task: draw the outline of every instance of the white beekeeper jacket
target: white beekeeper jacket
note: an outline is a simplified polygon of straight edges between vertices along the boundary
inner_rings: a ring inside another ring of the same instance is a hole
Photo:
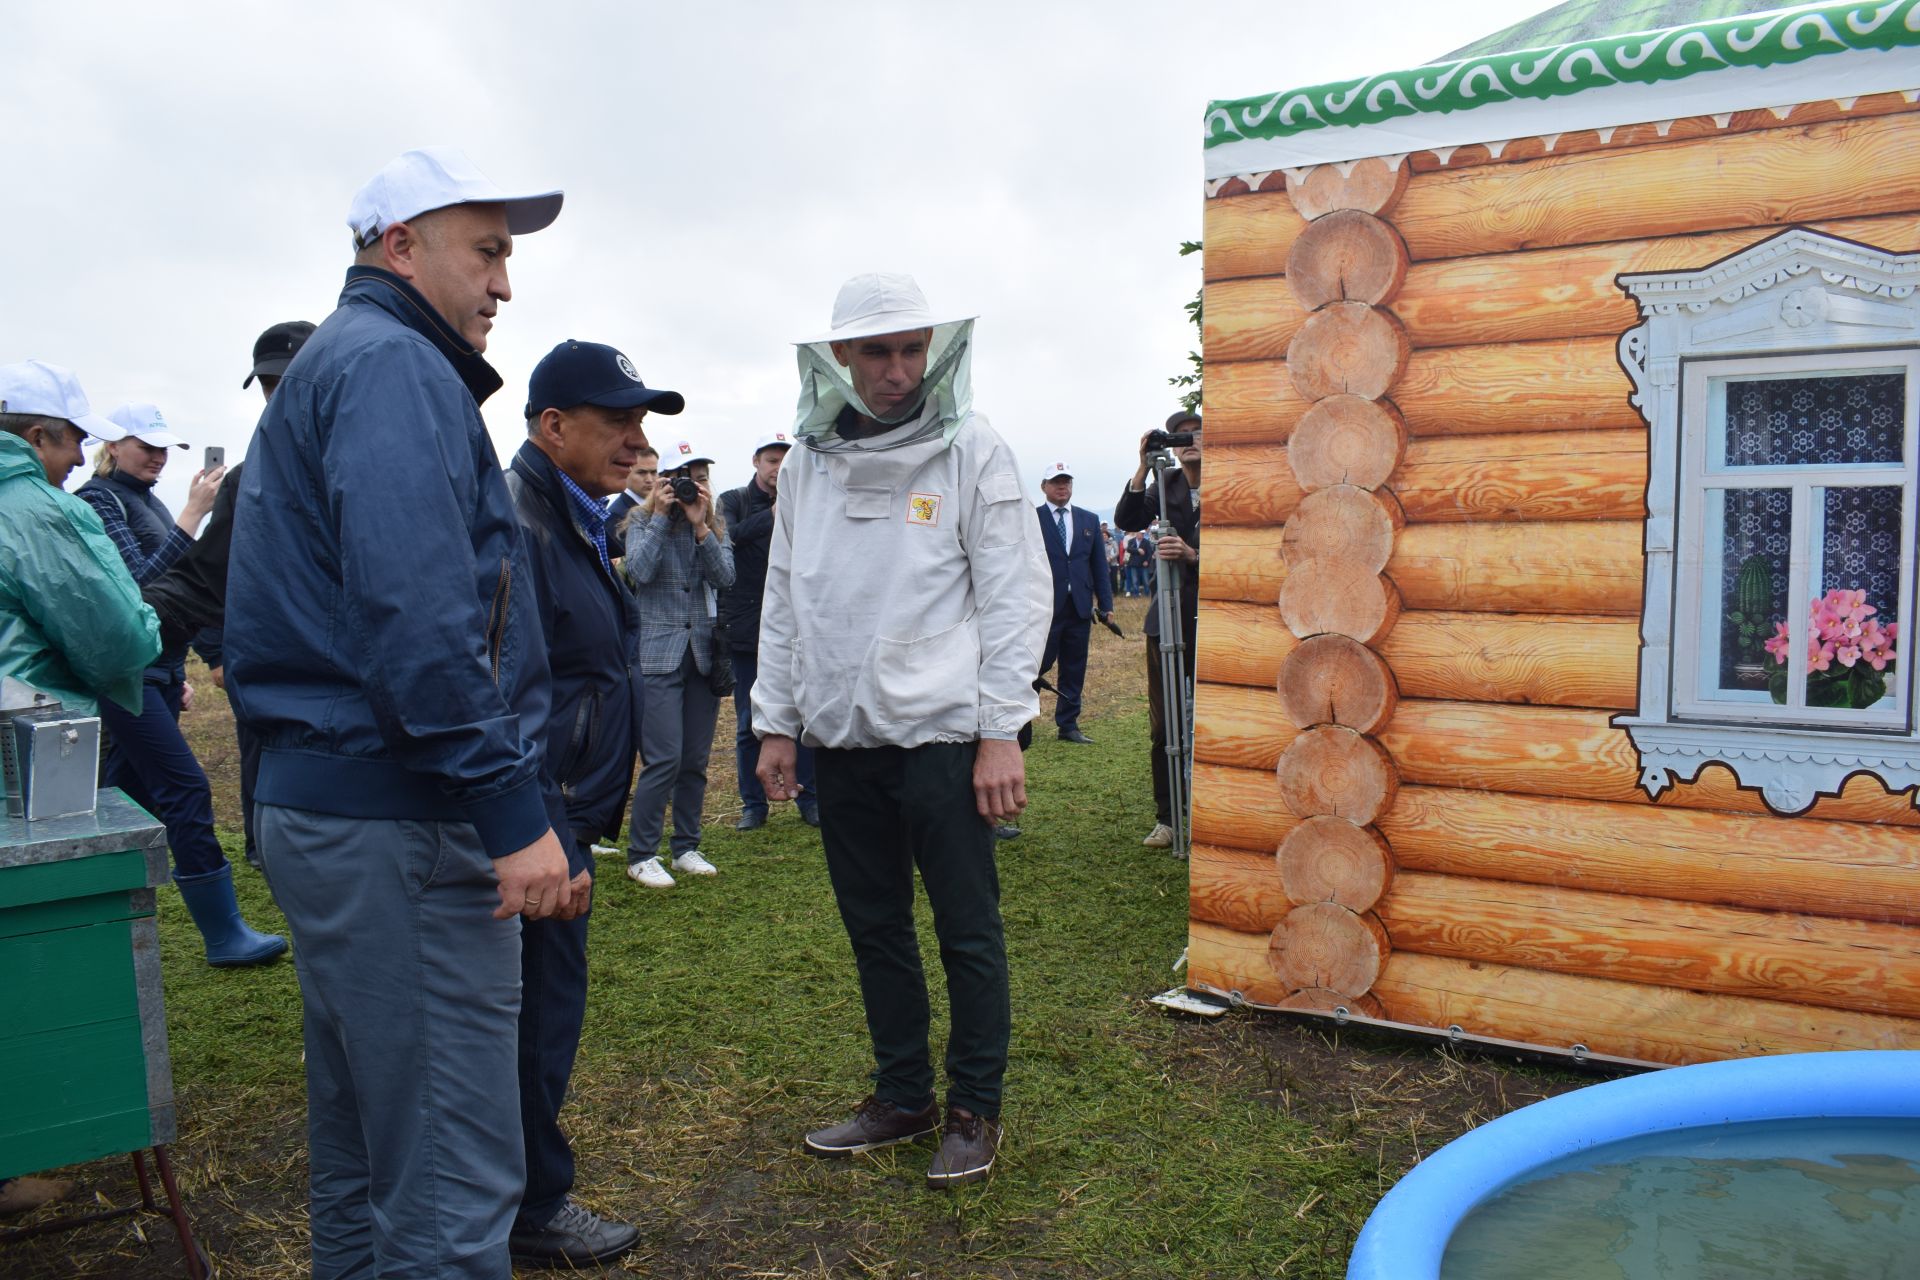
[[[822,342],[800,349],[805,390],[795,432],[801,439],[780,470],[751,712],[756,734],[789,736],[826,748],[906,747],[988,738],[1011,739],[1040,712],[1034,685],[1052,613],[1052,580],[1042,537],[1013,452],[982,417],[965,406],[970,320],[940,325],[930,355],[925,398],[913,418],[879,434],[846,441],[833,430],[833,421],[848,404],[861,408]],[[866,333],[901,332],[915,326],[896,323]],[[847,332],[836,305],[836,338]]]

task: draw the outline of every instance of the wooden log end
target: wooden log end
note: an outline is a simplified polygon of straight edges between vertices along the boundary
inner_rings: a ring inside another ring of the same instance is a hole
[[[1289,376],[1300,395],[1309,402],[1340,394],[1351,394],[1374,400],[1387,394],[1405,370],[1411,352],[1409,336],[1400,321],[1386,310],[1357,302],[1332,302],[1309,316],[1289,345],[1286,358]]]
[[[1298,907],[1328,901],[1355,911],[1366,911],[1375,906],[1391,887],[1395,869],[1388,841],[1377,831],[1328,814],[1306,819],[1284,838],[1276,854],[1282,889],[1289,901]]]
[[[1277,598],[1282,618],[1295,635],[1303,639],[1325,633],[1345,635],[1369,646],[1384,637],[1392,628],[1401,611],[1401,597],[1390,579],[1348,561],[1316,559],[1288,569]]]
[[[1311,988],[1290,994],[1278,1007],[1287,1011],[1333,1015],[1344,1009],[1350,1014],[1382,1021],[1387,1020],[1385,1007],[1375,996],[1366,993],[1350,996],[1324,988]]]
[[[1307,818],[1323,815],[1342,817],[1359,826],[1371,823],[1390,807],[1398,788],[1398,775],[1390,756],[1377,741],[1345,727],[1325,725],[1302,732],[1283,752],[1276,769],[1284,801],[1296,816]]]
[[[1374,215],[1356,210],[1338,210],[1310,223],[1290,247],[1285,278],[1303,309],[1310,312],[1335,301],[1350,301],[1376,305],[1384,304],[1398,293],[1408,270],[1408,250],[1396,230]]]
[[[1409,437],[1403,419],[1392,403],[1348,395],[1335,395],[1313,404],[1301,418],[1288,441],[1288,459],[1301,489],[1310,492],[1342,483],[1372,490],[1386,484],[1405,457]]]
[[[1292,991],[1324,989],[1348,998],[1368,993],[1378,978],[1391,949],[1386,929],[1370,914],[1361,914],[1328,902],[1296,907],[1272,931],[1268,954],[1276,975]]]
[[[1378,215],[1388,212],[1406,190],[1411,174],[1411,165],[1404,161],[1391,164],[1377,157],[1362,160],[1354,164],[1343,174],[1338,166],[1324,163],[1312,169],[1300,181],[1287,183],[1287,192],[1300,216],[1312,221],[1335,211],[1349,209]]]
[[[1304,639],[1282,662],[1276,684],[1284,712],[1296,727],[1307,730],[1322,724],[1333,724],[1372,734],[1391,719],[1400,699],[1395,679],[1386,662],[1377,653],[1347,635],[1323,634]]]
[[[1372,574],[1384,571],[1392,554],[1394,537],[1406,521],[1397,500],[1392,495],[1350,485],[1336,485],[1303,496],[1285,523],[1282,538],[1282,553],[1290,569],[1314,560],[1350,563]]]

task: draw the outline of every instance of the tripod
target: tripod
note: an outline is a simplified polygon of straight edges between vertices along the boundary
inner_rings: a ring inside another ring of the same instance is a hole
[[[1177,858],[1188,859],[1191,849],[1191,784],[1192,704],[1182,607],[1181,564],[1155,557],[1155,607],[1159,634],[1158,671],[1166,729],[1165,751],[1172,816],[1173,842],[1171,851]],[[1160,509],[1151,531],[1156,546],[1161,538],[1176,533],[1167,513],[1168,477],[1182,468],[1170,451],[1155,452],[1152,461]]]

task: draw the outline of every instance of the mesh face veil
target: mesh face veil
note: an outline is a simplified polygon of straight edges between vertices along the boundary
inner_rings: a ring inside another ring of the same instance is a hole
[[[844,285],[834,307],[834,329],[826,335],[796,345],[801,389],[793,434],[812,449],[894,448],[939,436],[949,443],[971,408],[970,354],[973,318],[944,319],[931,315],[917,285],[907,276],[876,274],[855,277]],[[832,343],[930,329],[926,371],[918,394],[889,416],[874,412],[857,394],[848,369],[833,354]],[[915,429],[856,442],[843,440],[834,429],[837,418],[846,407],[893,429],[910,425]]]

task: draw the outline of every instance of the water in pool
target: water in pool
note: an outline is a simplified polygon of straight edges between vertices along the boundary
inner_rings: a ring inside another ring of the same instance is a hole
[[[1680,1130],[1605,1145],[1548,1165],[1481,1205],[1459,1225],[1445,1251],[1441,1280],[1912,1280],[1920,1275],[1920,1120],[1768,1121]]]

